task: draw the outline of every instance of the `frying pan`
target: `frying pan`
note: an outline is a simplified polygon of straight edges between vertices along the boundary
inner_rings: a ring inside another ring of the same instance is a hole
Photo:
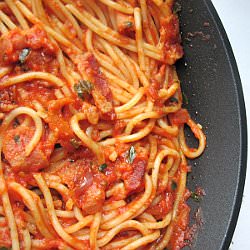
[[[187,108],[190,112],[193,119],[202,124],[207,137],[207,147],[203,155],[199,159],[189,162],[192,166],[192,172],[188,177],[188,188],[194,191],[196,186],[202,187],[205,191],[206,195],[199,204],[189,201],[193,214],[199,207],[202,215],[203,224],[199,230],[197,238],[194,242],[192,249],[197,250],[211,250],[228,249],[237,221],[242,199],[246,171],[247,151],[247,129],[245,109],[241,83],[234,56],[226,34],[221,22],[210,0],[179,0],[182,9],[179,13],[182,38],[185,54],[184,58],[177,63],[177,68],[184,92],[188,99]],[[195,145],[195,141],[191,135],[188,141],[190,145]],[[185,132],[189,134],[190,130]]]

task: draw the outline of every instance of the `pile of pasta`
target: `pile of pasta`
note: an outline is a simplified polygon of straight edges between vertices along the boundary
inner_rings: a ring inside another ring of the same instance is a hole
[[[182,108],[182,94],[180,84],[173,64],[183,55],[179,30],[178,18],[174,10],[174,2],[169,0],[6,0],[0,2],[0,151],[0,245],[14,250],[21,249],[104,249],[128,250],[135,249],[179,249],[186,245],[190,238],[189,225],[189,208],[186,202],[190,194],[186,186],[187,173],[191,170],[186,159],[199,157],[205,149],[206,139],[201,126],[192,120],[187,110]],[[189,126],[198,142],[198,148],[190,148],[185,141],[184,126]]]

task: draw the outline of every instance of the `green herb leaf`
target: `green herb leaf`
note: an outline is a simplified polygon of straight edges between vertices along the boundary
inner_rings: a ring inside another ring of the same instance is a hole
[[[13,248],[1,247],[0,246],[0,250],[11,250]]]
[[[177,183],[174,181],[173,180],[171,184],[171,188],[174,192],[177,188]]]
[[[126,28],[130,28],[133,27],[133,22],[127,21],[125,21],[124,24]]]
[[[20,52],[19,57],[19,63],[22,64],[25,62],[31,50],[30,48],[25,48]]]
[[[175,14],[179,14],[177,13],[181,12],[182,8],[180,3],[176,2],[175,3],[173,9],[173,13]]]
[[[62,148],[61,144],[60,143],[56,143],[54,147],[55,149]]]
[[[79,80],[77,84],[74,85],[74,89],[80,99],[81,98],[82,100],[86,99],[83,97],[87,94],[91,94],[91,92],[93,88],[93,86],[91,82],[90,81],[86,81],[81,79],[82,80]]]
[[[69,140],[71,141],[70,142],[72,146],[76,149],[78,149],[80,147],[81,143],[82,142],[80,142],[74,138],[73,138]]]
[[[19,143],[20,141],[20,135],[15,135],[14,138],[15,143]]]
[[[128,161],[131,165],[132,164],[136,156],[136,152],[134,146],[131,146],[129,150]]]
[[[191,192],[191,196],[190,196],[194,201],[199,202],[201,201],[201,197],[195,192]]]
[[[174,97],[172,97],[168,100],[172,103],[178,103],[178,99]]]
[[[188,104],[188,99],[187,95],[183,92],[182,91],[183,102],[184,104]]]
[[[99,166],[99,171],[101,172],[105,172],[103,171],[107,168],[107,164],[105,163]]]

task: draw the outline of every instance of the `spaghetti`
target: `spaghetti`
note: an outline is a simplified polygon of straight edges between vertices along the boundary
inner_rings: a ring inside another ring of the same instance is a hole
[[[186,176],[190,170],[186,158],[198,158],[204,150],[206,142],[201,126],[191,119],[186,109],[182,109],[182,93],[174,64],[183,54],[180,40],[178,19],[173,10],[173,1],[147,0],[76,0],[5,0],[0,3],[0,149],[0,245],[14,250],[23,249],[101,249],[105,250],[114,249],[128,250],[137,249],[181,249],[186,243],[190,210],[186,202],[190,194],[186,186]],[[199,143],[198,148],[190,148],[185,141],[184,125],[189,126]]]

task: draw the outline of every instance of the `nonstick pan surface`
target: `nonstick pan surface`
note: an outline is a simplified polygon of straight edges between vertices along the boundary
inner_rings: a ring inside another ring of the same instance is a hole
[[[247,151],[247,129],[245,109],[241,83],[233,52],[222,24],[210,0],[178,0],[182,7],[179,13],[183,44],[185,52],[185,57],[176,64],[183,90],[188,100],[187,108],[194,119],[202,125],[207,137],[207,147],[204,153],[199,159],[189,162],[192,166],[192,172],[188,177],[188,188],[194,190],[198,185],[205,190],[206,195],[200,203],[189,201],[194,213],[199,207],[199,212],[202,216],[203,224],[199,230],[197,237],[192,248],[194,250],[211,250],[228,249],[237,221],[242,199],[246,171]],[[196,144],[191,135],[189,145]]]

